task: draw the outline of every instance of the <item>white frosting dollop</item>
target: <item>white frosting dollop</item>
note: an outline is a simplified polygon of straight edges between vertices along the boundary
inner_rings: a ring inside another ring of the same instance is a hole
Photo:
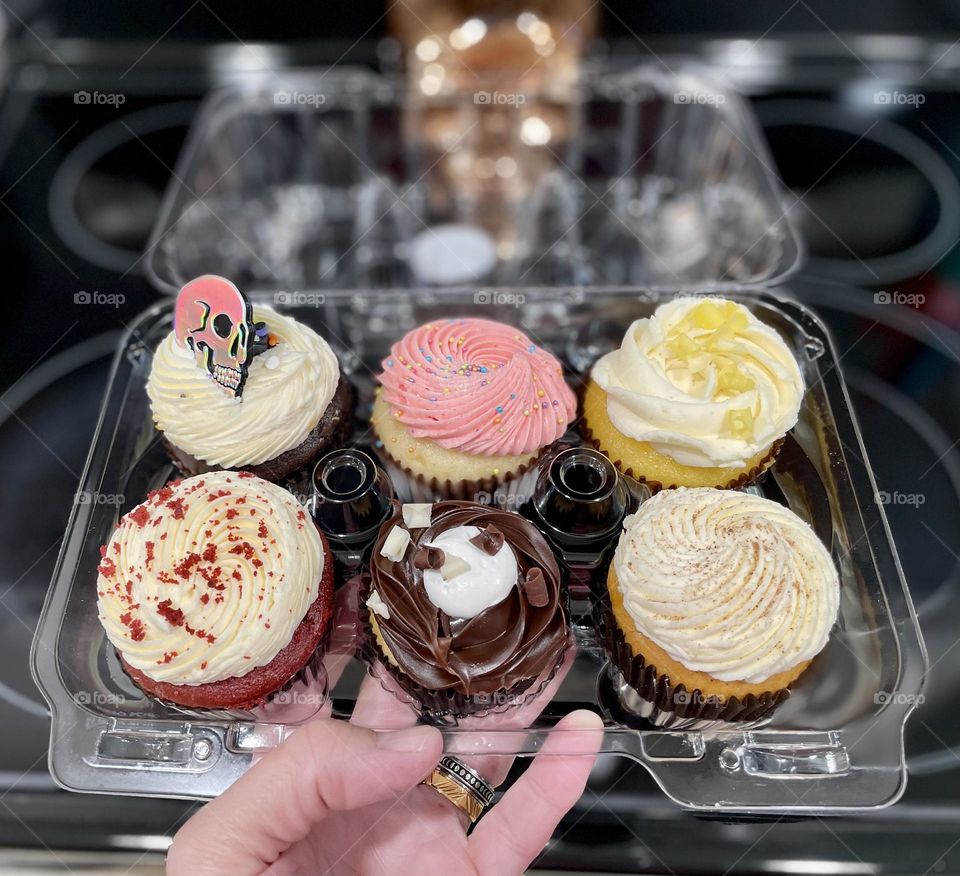
[[[505,541],[495,555],[489,555],[468,541],[482,531],[476,526],[465,525],[450,528],[440,533],[428,546],[441,548],[445,553],[459,557],[469,565],[469,570],[449,580],[444,580],[439,570],[426,569],[423,573],[423,582],[428,597],[433,604],[452,618],[469,619],[506,598],[518,583],[519,567],[512,549]]]
[[[591,376],[607,394],[607,413],[614,426],[627,437],[651,444],[654,449],[682,464],[697,467],[739,467],[780,438],[796,424],[805,386],[797,361],[779,334],[737,303],[723,299],[683,297],[658,307],[652,317],[635,321],[628,330],[620,348],[605,355],[594,365]]]
[[[326,341],[306,326],[267,307],[254,307],[253,320],[265,322],[269,331],[278,337],[278,345],[251,360],[241,398],[227,396],[196,363],[193,352],[178,344],[172,331],[160,344],[155,353],[147,388],[156,427],[178,448],[207,463],[228,468],[263,463],[301,444],[319,421],[333,397],[340,377],[338,360]]]
[[[637,513],[627,518],[612,562],[626,609],[638,631],[690,670],[706,672],[717,680],[759,683],[820,653],[836,620],[839,601],[839,577],[831,556],[809,526],[790,510],[770,500],[734,491],[683,488],[662,491],[641,505]]]
[[[288,643],[318,594],[324,567],[323,544],[314,524],[293,496],[281,487],[244,473],[215,472],[186,479],[159,491],[121,519],[104,554],[97,583],[99,616],[109,639],[130,664],[155,680],[177,684],[201,684],[243,675],[270,662]]]

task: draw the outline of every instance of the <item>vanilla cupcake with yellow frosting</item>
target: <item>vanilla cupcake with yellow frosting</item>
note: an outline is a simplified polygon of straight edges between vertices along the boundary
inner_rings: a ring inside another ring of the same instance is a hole
[[[655,489],[662,487],[733,487],[749,482],[772,464],[785,434],[796,424],[805,386],[797,361],[779,333],[756,318],[746,307],[728,299],[683,297],[658,307],[652,317],[635,321],[627,331],[620,347],[599,359],[593,367],[584,398],[584,430],[588,438],[622,470]]]
[[[173,329],[160,343],[154,354],[147,390],[156,427],[163,433],[166,448],[181,471],[190,475],[218,469],[244,470],[277,483],[298,474],[322,454],[343,444],[352,425],[353,393],[329,344],[309,327],[266,306],[251,306],[233,283],[221,277],[203,276],[185,285],[178,296]]]
[[[826,644],[839,612],[839,576],[831,555],[804,520],[774,501],[737,491],[681,488],[659,492],[627,518],[608,573],[604,634],[607,648],[627,687],[648,704],[648,711],[722,720],[753,720],[771,711]]]

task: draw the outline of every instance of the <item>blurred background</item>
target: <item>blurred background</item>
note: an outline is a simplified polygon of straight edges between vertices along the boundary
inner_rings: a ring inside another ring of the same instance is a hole
[[[537,866],[545,870],[671,873],[917,873],[960,871],[960,734],[954,707],[960,684],[957,591],[960,581],[960,48],[960,4],[947,0],[716,2],[454,2],[357,0],[306,7],[292,2],[64,3],[0,1],[0,260],[7,266],[0,378],[0,451],[8,462],[0,533],[0,818],[0,868],[122,872],[155,866],[191,803],[80,796],[57,790],[46,771],[47,708],[29,678],[28,651],[92,436],[113,350],[129,324],[201,264],[253,287],[281,290],[486,283],[513,285],[691,285],[708,279],[776,286],[814,307],[831,328],[930,652],[928,699],[908,725],[909,785],[903,802],[869,817],[744,820],[699,818],[676,809],[639,764],[605,758]],[[670,181],[694,168],[710,182],[712,168],[725,169],[724,180],[689,191]],[[455,229],[442,258],[419,231],[428,225]],[[307,105],[294,126],[269,124],[274,106]],[[302,90],[296,70],[328,69],[322,90]],[[207,93],[227,86],[226,99],[200,110]]]

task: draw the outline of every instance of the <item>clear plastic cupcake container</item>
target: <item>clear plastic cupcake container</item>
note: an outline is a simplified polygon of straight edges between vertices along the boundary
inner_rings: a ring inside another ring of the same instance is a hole
[[[783,336],[800,363],[808,389],[799,419],[770,474],[754,490],[787,505],[811,524],[832,553],[841,575],[840,618],[828,645],[778,708],[757,723],[680,726],[651,722],[616,679],[598,623],[594,584],[619,533],[620,512],[645,499],[644,493],[612,475],[572,431],[564,439],[573,451],[546,460],[538,473],[542,484],[514,509],[539,522],[567,572],[572,641],[565,664],[531,701],[479,718],[442,726],[448,751],[454,754],[536,754],[560,717],[575,708],[591,707],[604,718],[603,751],[633,758],[649,770],[667,796],[683,807],[710,812],[838,812],[888,806],[905,788],[904,725],[921,693],[927,662],[913,606],[900,568],[830,337],[821,322],[783,289],[772,292],[730,286],[723,293],[744,303]],[[52,711],[50,770],[61,785],[78,791],[199,798],[215,797],[248,768],[254,755],[278,744],[300,721],[320,712],[342,720],[365,706],[358,696],[370,680],[356,598],[341,576],[337,612],[322,669],[276,697],[276,708],[248,714],[186,713],[141,695],[122,674],[97,618],[95,585],[98,547],[107,539],[122,509],[93,501],[75,506],[41,620],[32,656],[34,675]],[[324,335],[337,351],[359,396],[353,444],[370,449],[367,423],[378,365],[399,334],[424,321],[450,316],[482,316],[515,324],[564,360],[576,385],[596,358],[618,342],[627,326],[670,297],[666,291],[527,287],[518,305],[516,289],[493,288],[480,300],[472,290],[422,294],[356,291],[338,301],[336,320],[315,300],[286,308],[291,315]],[[81,487],[87,493],[123,494],[129,507],[170,476],[169,461],[156,442],[145,389],[153,348],[170,329],[173,303],[164,301],[141,315],[119,347]],[[328,472],[327,487],[347,494],[367,477],[360,465],[355,474]],[[344,509],[325,511],[330,526],[342,525]],[[393,700],[405,721],[413,720],[407,706]],[[568,492],[561,514],[551,501]]]
[[[275,76],[215,92],[200,110],[171,180],[145,256],[146,271],[158,290],[172,295],[190,278],[210,272],[228,277],[245,290],[260,289],[282,304],[330,302],[357,288],[410,288],[478,283],[519,288],[570,284],[703,291],[724,283],[771,285],[782,281],[800,262],[799,242],[783,208],[767,149],[744,99],[692,67],[674,74],[652,65],[624,71],[583,66],[578,85],[562,92],[503,92],[478,81],[474,89],[427,97],[399,80],[362,71],[332,70]]]

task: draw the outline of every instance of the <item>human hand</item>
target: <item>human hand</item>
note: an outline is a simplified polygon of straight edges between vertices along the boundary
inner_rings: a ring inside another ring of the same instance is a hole
[[[321,718],[304,725],[277,749],[266,756],[224,793],[193,816],[176,835],[167,860],[169,876],[219,874],[309,874],[322,872],[381,873],[522,873],[539,854],[562,817],[581,795],[600,743],[601,721],[594,713],[579,711],[565,717],[544,745],[544,752],[561,750],[565,753],[539,757],[467,837],[467,817],[433,789],[418,783],[432,771],[443,751],[440,731],[422,725],[379,734],[343,721]]]
[[[176,834],[166,862],[169,876],[229,874],[378,873],[521,873],[542,850],[561,818],[581,795],[602,739],[602,720],[590,711],[576,711],[562,719],[543,745],[543,753],[467,836],[468,816],[435,790],[419,783],[431,773],[442,755],[443,738],[436,728],[416,725],[417,715],[389,685],[389,678],[375,673],[363,680],[349,722],[329,718],[329,702],[318,717],[298,729],[278,748],[265,756],[220,796],[194,815]],[[337,611],[325,665],[332,686],[353,656],[357,610],[357,582],[351,582],[337,594]],[[571,647],[559,669],[538,696],[505,713],[460,721],[465,728],[509,730],[530,727],[561,685],[576,656]],[[496,787],[506,776],[514,756],[505,754],[464,756],[462,760]]]

